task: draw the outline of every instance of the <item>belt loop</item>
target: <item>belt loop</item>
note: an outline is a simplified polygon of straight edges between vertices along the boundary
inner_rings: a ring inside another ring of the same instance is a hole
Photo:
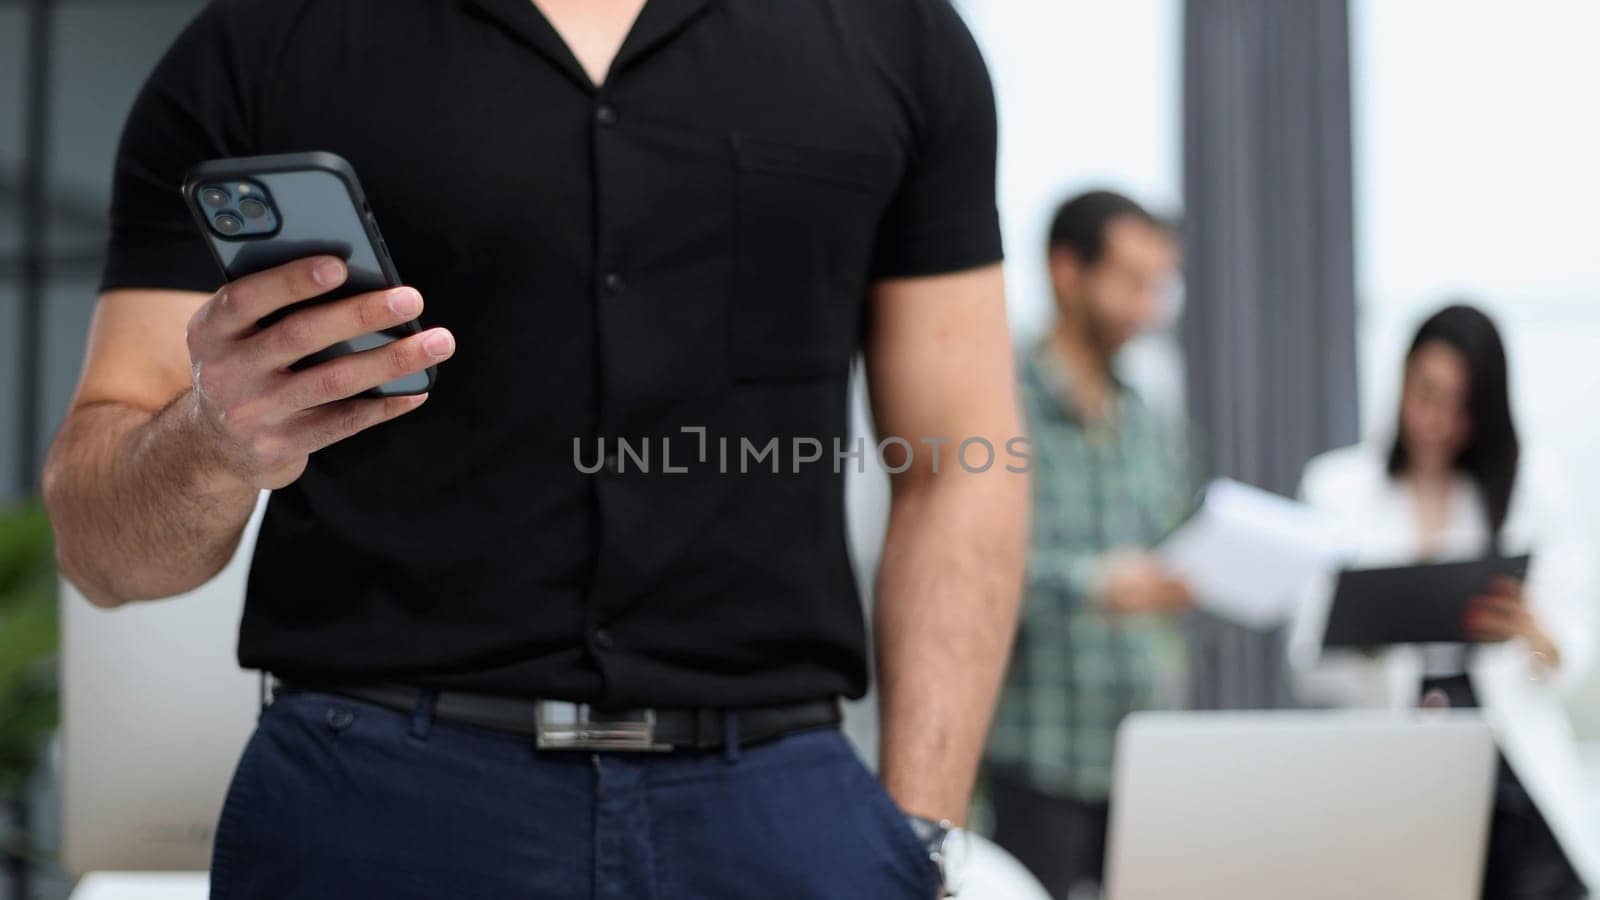
[[[437,699],[438,690],[433,688],[421,688],[419,692],[413,713],[410,731],[411,736],[421,739],[426,739],[430,731]]]
[[[714,735],[720,739],[720,733],[715,727],[717,723],[717,710],[711,707],[700,706],[694,708],[695,731],[693,745],[697,748],[709,749],[716,746],[712,739]]]
[[[723,711],[723,737],[724,741],[723,754],[724,760],[729,763],[737,762],[740,757],[740,740],[737,710],[732,708]]]

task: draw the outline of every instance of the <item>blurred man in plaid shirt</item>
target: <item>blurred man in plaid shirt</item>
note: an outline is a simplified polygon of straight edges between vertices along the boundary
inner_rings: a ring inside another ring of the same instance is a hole
[[[1025,610],[988,754],[988,783],[998,842],[1024,862],[1059,899],[1101,881],[1114,732],[1130,711],[1180,705],[1187,665],[1177,614],[1191,605],[1185,583],[1166,572],[1147,550],[1185,514],[1194,495],[1184,426],[1161,421],[1112,371],[1118,349],[1158,319],[1179,258],[1174,235],[1134,201],[1110,192],[1092,192],[1062,205],[1050,231],[1049,267],[1059,315],[1053,331],[1024,357],[1020,385],[1034,456],[1032,541]]]

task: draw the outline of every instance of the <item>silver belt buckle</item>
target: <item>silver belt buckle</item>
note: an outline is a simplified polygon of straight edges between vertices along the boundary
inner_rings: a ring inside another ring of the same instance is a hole
[[[536,747],[540,749],[563,750],[597,750],[663,752],[673,750],[670,744],[656,743],[654,739],[656,717],[654,709],[607,712],[597,719],[590,704],[541,699],[536,706]]]

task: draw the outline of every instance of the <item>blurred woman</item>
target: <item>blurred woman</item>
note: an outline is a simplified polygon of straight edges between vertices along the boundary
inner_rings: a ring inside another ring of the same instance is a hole
[[[1552,900],[1585,896],[1585,884],[1600,888],[1600,854],[1572,731],[1560,703],[1560,693],[1580,680],[1593,652],[1595,637],[1593,558],[1567,502],[1568,487],[1522,450],[1510,410],[1505,350],[1493,322],[1479,310],[1459,304],[1440,311],[1422,325],[1407,354],[1398,424],[1392,445],[1342,448],[1312,460],[1303,474],[1301,497],[1345,528],[1359,566],[1386,566],[1528,552],[1534,554],[1526,584],[1507,578],[1488,583],[1468,607],[1466,625],[1474,644],[1402,645],[1371,652],[1321,650],[1329,591],[1318,591],[1302,610],[1291,635],[1290,654],[1298,689],[1307,702],[1336,705],[1479,707],[1491,727],[1501,754],[1482,896]]]

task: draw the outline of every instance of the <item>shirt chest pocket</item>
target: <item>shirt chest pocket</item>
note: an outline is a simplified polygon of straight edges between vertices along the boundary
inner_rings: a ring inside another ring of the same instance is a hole
[[[899,162],[891,156],[858,151],[804,146],[738,135],[732,140],[736,179],[733,286],[730,302],[730,368],[736,380],[845,376],[857,344],[879,222],[898,176]]]

